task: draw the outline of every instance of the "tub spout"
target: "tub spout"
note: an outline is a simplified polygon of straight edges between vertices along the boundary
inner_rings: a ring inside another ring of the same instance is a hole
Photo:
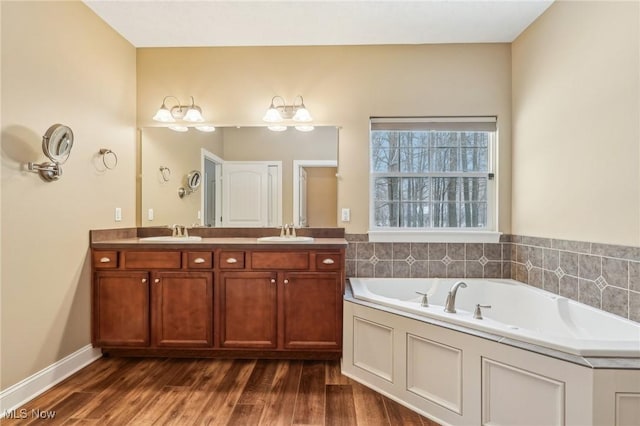
[[[455,305],[456,297],[457,292],[460,287],[465,288],[468,286],[462,281],[457,281],[451,288],[448,294],[445,305],[444,311],[450,313],[456,313]]]

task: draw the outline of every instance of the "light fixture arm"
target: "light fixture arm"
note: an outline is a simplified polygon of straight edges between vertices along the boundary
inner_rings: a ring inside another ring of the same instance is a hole
[[[311,117],[304,104],[303,97],[300,95],[296,96],[292,104],[287,104],[284,98],[278,95],[277,95],[272,98],[270,106],[263,120],[267,122],[279,122],[285,119],[292,119],[295,121],[311,121]],[[276,100],[280,100],[281,105],[276,105]]]
[[[205,121],[202,115],[202,110],[199,106],[195,104],[195,100],[193,96],[190,96],[191,101],[191,105],[185,104],[184,106],[177,97],[169,95],[163,98],[162,105],[153,118],[156,121],[167,123],[175,123],[180,120],[192,123],[200,123]],[[174,99],[178,104],[168,107],[167,104],[167,99]],[[175,125],[179,128],[184,126]]]

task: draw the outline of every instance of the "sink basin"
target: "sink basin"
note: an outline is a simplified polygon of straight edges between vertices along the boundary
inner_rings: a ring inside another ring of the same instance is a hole
[[[282,243],[286,244],[291,243],[307,243],[315,241],[313,237],[302,236],[290,237],[271,236],[267,237],[263,237],[257,238],[257,243]]]
[[[158,236],[156,237],[148,237],[140,238],[140,242],[155,242],[159,243],[166,242],[178,242],[183,243],[194,242],[198,242],[202,240],[202,237],[198,236],[187,236],[189,237],[181,236]]]

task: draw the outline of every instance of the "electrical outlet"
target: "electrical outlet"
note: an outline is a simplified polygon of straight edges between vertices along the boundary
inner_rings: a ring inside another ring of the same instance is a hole
[[[350,220],[350,208],[342,208],[341,213],[341,221],[344,222],[349,222]]]
[[[122,220],[122,210],[120,207],[116,207],[115,209],[115,213],[114,217],[116,222],[118,222]]]
[[[148,211],[148,219],[149,221],[153,221],[154,219],[154,210],[151,208],[149,208]]]

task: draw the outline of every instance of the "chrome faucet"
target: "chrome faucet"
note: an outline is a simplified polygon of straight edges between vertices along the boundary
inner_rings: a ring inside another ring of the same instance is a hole
[[[186,226],[182,225],[175,224],[171,226],[172,230],[172,236],[175,237],[188,237],[188,230]]]
[[[456,297],[457,292],[460,287],[465,288],[468,286],[462,281],[457,281],[451,288],[446,299],[444,311],[450,313],[456,313],[455,305]]]
[[[296,237],[296,232],[295,227],[293,224],[289,225],[290,224],[285,224],[281,226],[280,231],[280,237],[286,237],[284,238],[292,237]]]

